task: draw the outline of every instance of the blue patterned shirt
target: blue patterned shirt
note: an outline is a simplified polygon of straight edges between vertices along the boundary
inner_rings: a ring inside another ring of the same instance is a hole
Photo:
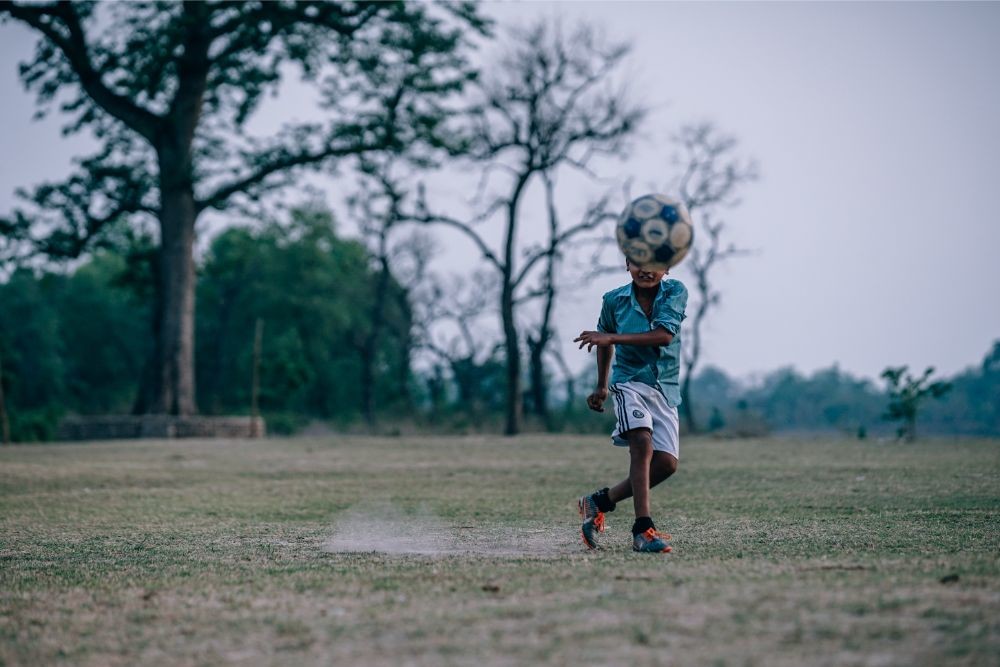
[[[661,282],[653,304],[651,317],[647,317],[634,294],[632,282],[604,294],[597,330],[606,333],[644,333],[662,327],[674,335],[671,344],[663,346],[616,345],[611,384],[633,381],[641,382],[659,389],[670,406],[675,407],[681,403],[679,386],[680,353],[681,345],[680,326],[685,317],[687,290],[681,281],[668,279]]]

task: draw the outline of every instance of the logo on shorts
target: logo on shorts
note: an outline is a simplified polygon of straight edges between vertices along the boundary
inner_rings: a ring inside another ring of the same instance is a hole
[[[640,419],[644,417],[645,416],[643,412],[639,410],[633,410],[632,415],[636,418]]]

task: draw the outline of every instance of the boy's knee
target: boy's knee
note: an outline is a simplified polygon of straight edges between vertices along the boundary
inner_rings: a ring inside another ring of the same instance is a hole
[[[646,429],[636,429],[629,432],[628,436],[629,448],[631,456],[635,457],[648,458],[652,456],[652,433]]]
[[[668,454],[664,454],[663,457],[662,466],[664,471],[668,476],[674,474],[678,468],[678,459]]]

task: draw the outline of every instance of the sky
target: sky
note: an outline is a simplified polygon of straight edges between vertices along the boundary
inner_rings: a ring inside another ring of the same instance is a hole
[[[602,27],[608,39],[629,41],[634,50],[623,73],[633,94],[653,111],[632,153],[608,168],[602,188],[632,177],[640,188],[659,189],[670,179],[669,138],[683,123],[707,120],[739,139],[742,153],[759,161],[762,179],[745,188],[741,205],[725,213],[730,240],[755,252],[719,267],[717,282],[723,300],[706,322],[704,362],[750,379],[785,365],[806,373],[831,366],[874,379],[887,365],[934,366],[947,375],[979,363],[1000,332],[1000,221],[993,199],[1000,170],[1000,39],[1000,3],[763,3],[493,2],[483,8],[503,23],[557,16],[569,24],[581,19]],[[17,63],[31,54],[32,35],[11,24],[0,27],[0,148],[0,212],[11,209],[14,189],[66,174],[72,157],[87,150],[86,138],[61,138],[58,118],[32,122],[33,100],[17,79]],[[603,292],[627,281],[623,273],[586,282],[579,273],[564,272],[563,280],[576,286],[556,311],[565,358],[575,370],[594,362],[569,342],[579,331],[593,328]],[[458,273],[483,269],[467,242],[443,232],[437,236],[443,263]],[[595,186],[568,179],[559,200],[571,211],[592,195]],[[303,108],[292,90],[262,114],[261,127]],[[528,239],[542,211],[535,196],[524,207]],[[683,263],[671,274],[693,287]],[[341,195],[334,184],[317,181],[333,199]],[[461,199],[463,191],[441,194]]]

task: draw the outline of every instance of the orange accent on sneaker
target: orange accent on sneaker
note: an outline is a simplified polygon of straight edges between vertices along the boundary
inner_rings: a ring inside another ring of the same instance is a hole
[[[658,538],[664,541],[670,540],[672,535],[665,533],[660,533],[653,528],[649,528],[642,534],[646,539],[651,541]],[[668,553],[672,551],[672,547],[668,544],[662,551],[662,553]]]
[[[598,512],[594,518],[594,525],[598,530],[600,532],[605,532],[605,514],[602,512]]]

